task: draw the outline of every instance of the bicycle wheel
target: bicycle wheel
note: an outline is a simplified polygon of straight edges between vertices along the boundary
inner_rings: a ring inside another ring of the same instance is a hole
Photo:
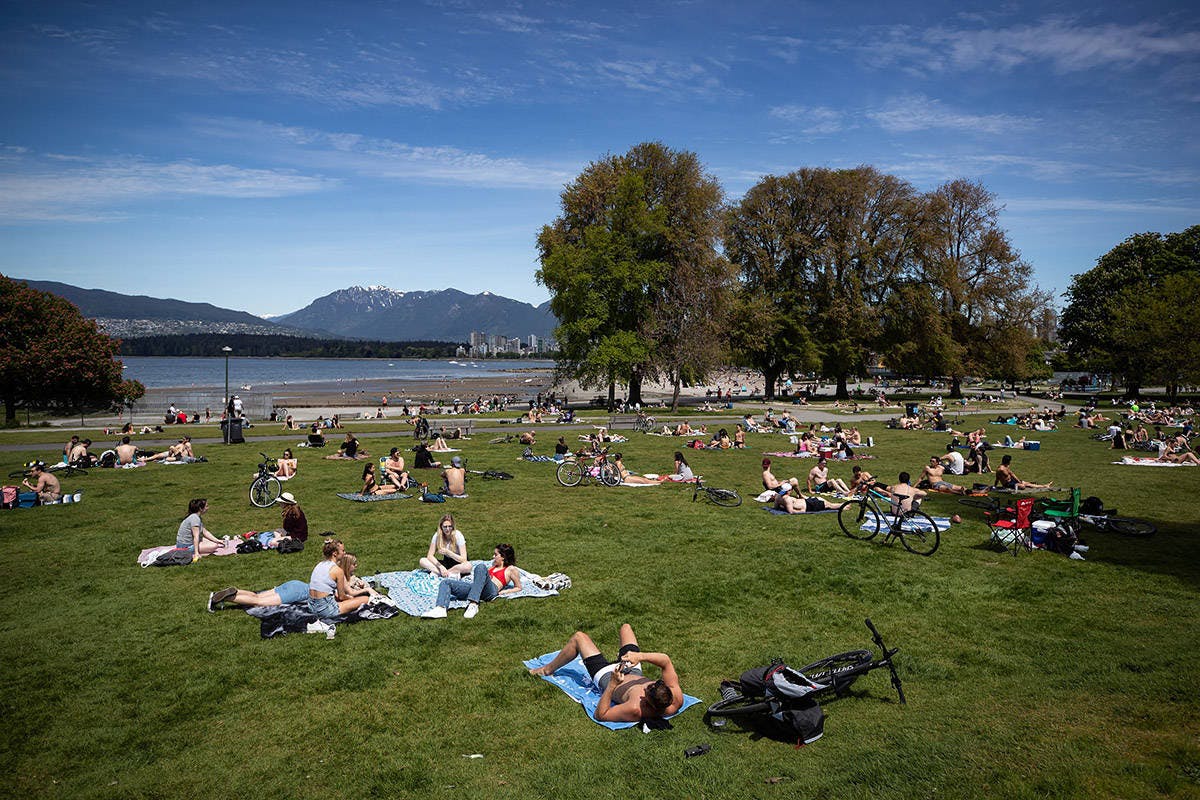
[[[1108,528],[1118,533],[1125,535],[1139,537],[1152,536],[1157,530],[1156,526],[1146,521],[1132,518],[1108,517],[1106,523]]]
[[[281,493],[281,485],[277,478],[273,477],[257,478],[251,485],[249,491],[250,502],[255,506],[261,508],[267,508],[275,503]]]
[[[623,481],[619,471],[615,465],[606,461],[601,464],[599,473],[599,477],[602,484],[609,487],[616,487]]]
[[[771,703],[763,698],[749,697],[738,694],[732,697],[723,699],[709,706],[705,714],[706,720],[713,717],[720,718],[735,718],[751,716],[768,711],[771,707]]]
[[[62,473],[64,477],[87,476],[87,470],[79,467],[69,465],[64,469]]]
[[[995,499],[985,496],[966,496],[958,499],[958,503],[965,506],[981,509],[987,511],[994,511],[1000,507],[1000,503]]]
[[[557,479],[560,484],[567,487],[573,487],[578,485],[581,481],[583,477],[583,467],[578,461],[565,461],[557,468]]]
[[[871,650],[856,650],[842,653],[825,658],[800,668],[799,671],[814,682],[832,687],[835,692],[840,692],[849,687],[859,676],[865,672],[865,668],[873,662],[873,656]]]
[[[895,530],[905,548],[913,553],[926,556],[932,555],[937,549],[940,543],[940,534],[937,527],[932,518],[923,512],[913,510],[902,515]]]
[[[29,470],[17,470],[9,473],[7,477],[12,478],[29,477],[30,475]]]
[[[868,505],[860,501],[847,501],[838,509],[838,519],[840,527],[848,537],[860,540],[869,540],[878,535],[881,525],[881,518],[876,514],[868,514]],[[867,529],[862,526],[869,522],[871,523]]]
[[[725,507],[736,507],[741,505],[742,499],[740,495],[735,490],[727,489],[704,487],[708,497],[715,504]]]

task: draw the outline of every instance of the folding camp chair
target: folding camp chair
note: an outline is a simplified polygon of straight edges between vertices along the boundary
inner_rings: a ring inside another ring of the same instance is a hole
[[[1062,520],[1074,521],[1078,518],[1081,499],[1081,488],[1072,488],[1069,500],[1040,499],[1036,505],[1036,517],[1057,521]]]
[[[1004,508],[987,516],[991,534],[989,543],[998,545],[1005,550],[1011,550],[1015,557],[1021,550],[1030,548],[1032,537],[1032,513],[1034,505],[1034,498],[1021,498],[1016,501],[1015,508]]]

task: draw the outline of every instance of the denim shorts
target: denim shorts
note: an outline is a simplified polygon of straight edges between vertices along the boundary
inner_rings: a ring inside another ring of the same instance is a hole
[[[298,580],[291,580],[275,588],[276,592],[279,596],[282,604],[286,605],[304,602],[308,599],[308,583]]]
[[[308,608],[310,612],[321,619],[337,616],[340,612],[337,602],[331,594],[321,598],[313,598],[310,596],[308,600]]]

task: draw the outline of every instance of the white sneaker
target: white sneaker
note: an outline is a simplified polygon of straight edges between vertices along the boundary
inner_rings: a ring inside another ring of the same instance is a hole
[[[475,617],[479,611],[479,607],[477,603],[469,603],[464,613],[464,619],[470,619]],[[443,616],[445,615],[443,611]]]
[[[327,635],[331,627],[323,621],[319,620],[307,624],[306,633],[323,633]]]
[[[435,607],[420,614],[421,618],[436,619],[442,619],[447,617],[447,612],[445,608],[441,607]]]
[[[1074,560],[1085,560],[1083,556],[1078,552],[1072,552],[1068,557]]]
[[[1081,544],[1076,544],[1073,548],[1075,552],[1080,553],[1085,553],[1089,551],[1089,546]]]

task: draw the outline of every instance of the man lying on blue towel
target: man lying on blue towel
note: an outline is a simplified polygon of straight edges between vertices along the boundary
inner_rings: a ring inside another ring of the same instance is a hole
[[[587,634],[577,630],[555,657],[543,666],[530,669],[530,674],[540,677],[551,675],[560,668],[579,657],[601,693],[594,715],[597,722],[651,722],[661,720],[679,711],[684,706],[684,697],[677,674],[669,656],[663,653],[642,653],[630,624],[623,624],[620,629],[620,646],[617,663],[608,661]],[[648,663],[660,669],[661,679],[652,680],[642,674],[642,663]]]

